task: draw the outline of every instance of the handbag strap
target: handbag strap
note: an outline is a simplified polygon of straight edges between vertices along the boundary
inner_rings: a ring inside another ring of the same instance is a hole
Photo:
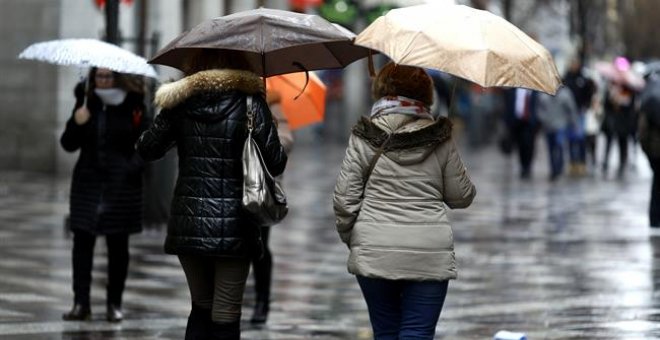
[[[254,128],[254,123],[255,117],[252,104],[253,100],[253,97],[249,94],[246,98],[246,105],[247,113],[246,111],[247,117],[247,126],[250,133]]]
[[[246,103],[247,109],[246,114],[248,119],[247,122],[248,130],[248,134],[246,142],[250,142],[254,143],[254,148],[259,158],[260,163],[263,170],[266,176],[272,181],[275,177],[271,175],[271,174],[267,167],[260,149],[254,140],[252,134],[254,128],[255,120],[255,114],[253,108],[253,98],[250,94],[246,98]]]
[[[390,140],[394,133],[390,133],[386,139],[380,146],[376,151],[370,162],[369,166],[366,171],[365,173],[363,185],[362,189],[362,198],[364,195],[365,190],[369,179],[373,171],[378,160],[383,153],[384,153],[386,145]]]

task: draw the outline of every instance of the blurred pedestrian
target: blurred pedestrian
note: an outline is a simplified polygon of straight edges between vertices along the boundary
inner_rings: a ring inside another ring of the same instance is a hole
[[[268,317],[270,302],[270,296],[272,281],[272,267],[273,265],[272,254],[269,247],[269,241],[270,227],[261,226],[261,236],[264,248],[263,255],[259,258],[256,257],[252,259],[254,284],[256,299],[253,315],[250,321],[255,324],[261,324],[266,322]],[[267,89],[267,103],[276,122],[279,139],[283,147],[285,153],[288,155],[292,149],[294,141],[292,131],[290,130],[288,120],[282,111],[281,102],[281,94],[275,89]],[[276,179],[281,181],[281,176]]]
[[[102,68],[92,68],[87,83],[79,83],[75,89],[76,104],[72,116],[68,121],[60,142],[63,148],[70,152],[81,150],[73,172],[70,201],[70,228],[74,235],[72,256],[74,303],[72,310],[62,316],[64,320],[91,320],[90,297],[94,249],[97,236],[106,236],[108,263],[106,302],[106,320],[117,323],[123,319],[121,307],[129,261],[129,234],[141,232],[142,228],[142,180],[143,162],[134,149],[134,144],[148,123],[145,117],[144,94],[141,88],[132,86],[125,75]]]
[[[241,211],[243,176],[241,157],[247,134],[247,101],[251,97],[255,120],[253,135],[269,171],[275,177],[283,172],[287,158],[279,141],[275,125],[267,105],[261,78],[249,70],[246,59],[241,55],[230,55],[201,52],[187,68],[186,78],[160,87],[156,94],[155,102],[162,109],[152,127],[141,136],[137,144],[137,149],[144,159],[151,161],[159,158],[176,145],[179,159],[179,173],[172,203],[164,252],[178,256],[186,276],[191,296],[191,309],[186,330],[186,339],[239,339],[242,302],[251,259],[262,252],[259,226],[253,224]]]
[[[603,107],[601,98],[602,98],[597,89],[594,95],[592,98],[590,106],[585,110],[584,117],[585,122],[584,125],[586,150],[586,154],[591,174],[595,173],[597,169],[597,156],[596,152],[597,148],[597,141],[603,122]]]
[[[520,177],[523,179],[530,179],[532,175],[532,164],[535,152],[536,135],[539,129],[539,124],[537,114],[537,92],[521,88],[509,89],[506,94],[505,107],[506,105],[505,119],[511,142],[517,148],[519,157],[520,167]]]
[[[613,139],[616,138],[618,143],[619,155],[619,167],[617,173],[617,178],[623,178],[628,159],[628,138],[631,134],[632,125],[631,120],[635,118],[634,114],[635,90],[626,85],[614,82],[610,82],[605,95],[604,106],[604,112],[605,114],[602,129],[606,138],[606,144],[602,168],[605,175],[609,168],[609,157]]]
[[[649,83],[641,95],[641,105],[639,119],[639,139],[642,149],[647,156],[651,167],[653,171],[653,178],[651,192],[651,197],[649,210],[650,224],[651,227],[660,229],[660,76],[656,75],[652,75]]]
[[[568,133],[570,156],[570,173],[576,175],[582,175],[586,173],[587,152],[588,144],[591,140],[587,141],[588,138],[586,129],[587,119],[591,119],[592,117],[587,118],[587,111],[592,107],[592,100],[596,92],[596,85],[594,81],[585,74],[580,59],[576,57],[572,61],[570,67],[565,76],[563,82],[571,91],[578,109],[576,123]]]
[[[554,96],[546,94],[539,94],[538,103],[538,118],[545,133],[548,150],[550,169],[550,180],[554,181],[562,174],[564,165],[564,149],[567,149],[567,141],[573,130],[578,129],[578,109],[571,91],[565,87],[561,87]]]
[[[446,117],[434,117],[429,110],[433,100],[433,86],[430,77],[420,68],[389,63],[376,75],[372,91],[375,101],[369,118],[362,118],[353,129],[334,192],[334,208],[339,236],[349,248],[348,271],[356,276],[367,305],[375,339],[433,339],[437,322],[447,293],[448,280],[456,278],[456,273],[451,226],[447,216],[448,208],[464,208],[470,205],[476,192],[452,138],[452,125]]]

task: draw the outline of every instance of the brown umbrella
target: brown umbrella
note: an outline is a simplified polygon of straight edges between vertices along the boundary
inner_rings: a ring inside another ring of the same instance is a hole
[[[498,86],[527,88],[554,94],[562,83],[551,55],[546,49],[511,23],[491,13],[460,5],[443,5],[427,4],[392,10],[375,21],[356,37],[355,44],[382,52],[398,64],[436,69],[475,82],[483,87]]]
[[[192,64],[199,51],[210,50],[227,55],[238,53],[246,57],[252,71],[263,77],[302,71],[344,67],[356,60],[365,57],[369,54],[369,49],[353,45],[352,40],[356,36],[346,29],[333,24],[318,16],[279,10],[260,8],[215,18],[204,22],[177,37],[156,54],[150,63],[172,66],[185,72],[188,65]]]

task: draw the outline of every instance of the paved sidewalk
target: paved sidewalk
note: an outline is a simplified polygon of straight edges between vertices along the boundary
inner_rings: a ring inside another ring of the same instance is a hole
[[[646,162],[639,154],[636,172],[630,172],[623,181],[596,176],[579,179],[563,178],[552,184],[548,180],[544,153],[538,154],[533,181],[520,182],[513,159],[505,159],[493,149],[464,154],[479,194],[471,208],[452,212],[460,279],[452,282],[436,335],[439,339],[489,339],[500,329],[525,332],[530,339],[660,339],[660,243],[649,237],[646,221],[651,178]],[[162,254],[163,232],[150,230],[131,238],[132,255],[125,297],[126,320],[118,325],[103,321],[106,265],[104,242],[97,242],[92,293],[94,320],[90,322],[61,322],[61,314],[68,310],[72,301],[70,260],[71,238],[66,235],[61,223],[68,209],[68,182],[26,173],[0,173],[0,339],[182,339],[189,307],[187,286],[177,258]],[[275,258],[273,309],[267,325],[259,329],[248,324],[253,298],[251,281],[246,293],[243,339],[371,339],[371,332],[366,307],[354,278],[345,269],[347,251],[335,235],[330,197],[344,149],[338,146],[296,147],[284,179],[292,210],[285,223],[272,229],[271,245]]]

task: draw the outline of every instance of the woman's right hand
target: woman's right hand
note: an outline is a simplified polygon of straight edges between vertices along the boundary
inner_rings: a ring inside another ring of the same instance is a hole
[[[82,125],[88,122],[90,117],[90,113],[86,106],[81,107],[75,111],[74,116],[75,123],[78,125]]]

